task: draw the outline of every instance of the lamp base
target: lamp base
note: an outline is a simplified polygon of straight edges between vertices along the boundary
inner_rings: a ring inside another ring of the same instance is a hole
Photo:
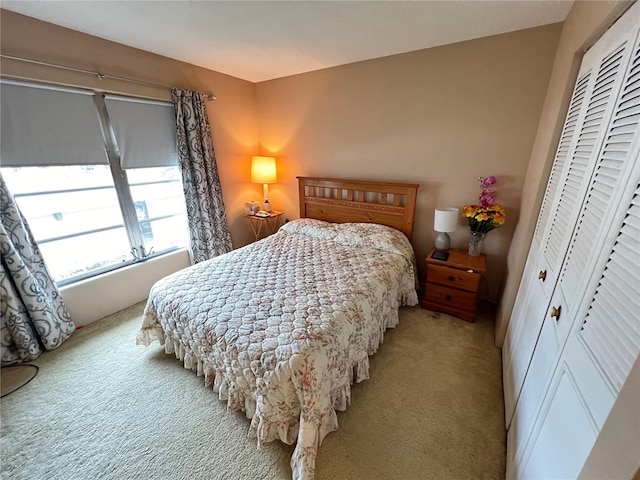
[[[450,238],[448,234],[444,232],[438,232],[438,233],[435,240],[435,246],[436,250],[443,251],[448,251],[450,248]]]
[[[268,199],[265,199],[263,206],[264,211],[271,213],[273,210],[271,204]]]

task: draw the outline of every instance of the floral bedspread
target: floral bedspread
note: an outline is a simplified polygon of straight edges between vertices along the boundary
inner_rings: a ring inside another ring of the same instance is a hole
[[[147,345],[156,339],[184,363],[185,368],[196,370],[231,409],[244,411],[251,420],[250,434],[257,436],[258,447],[277,438],[288,444],[297,443],[291,462],[294,479],[313,479],[317,448],[327,434],[337,429],[336,410],[344,410],[350,402],[350,384],[369,378],[368,356],[376,352],[385,329],[398,324],[398,306],[418,304],[415,288],[415,255],[406,237],[399,231],[376,224],[333,224],[307,218],[285,224],[277,233],[263,240],[175,273],[157,282],[150,294],[136,343]]]

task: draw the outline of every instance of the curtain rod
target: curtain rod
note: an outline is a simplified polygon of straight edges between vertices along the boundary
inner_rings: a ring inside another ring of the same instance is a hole
[[[94,76],[99,80],[110,79],[148,86],[165,89],[171,89],[172,87],[165,85],[138,80],[125,77],[101,73],[95,71],[46,62],[34,60],[22,57],[3,54],[0,54],[0,57],[39,65],[67,70]],[[211,101],[217,99],[216,95],[209,94],[204,97]]]

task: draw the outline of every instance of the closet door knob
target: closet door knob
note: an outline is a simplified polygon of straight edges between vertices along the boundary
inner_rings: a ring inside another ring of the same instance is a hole
[[[539,272],[538,279],[542,280],[544,282],[546,279],[547,271],[545,270]]]
[[[561,306],[555,307],[553,305],[551,311],[550,315],[551,317],[556,319],[558,322],[561,314]]]

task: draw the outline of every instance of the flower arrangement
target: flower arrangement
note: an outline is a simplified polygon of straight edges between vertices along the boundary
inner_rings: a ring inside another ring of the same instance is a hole
[[[468,219],[471,232],[485,234],[499,226],[503,225],[505,221],[505,212],[504,208],[495,202],[496,187],[492,186],[498,182],[495,176],[488,177],[479,177],[478,181],[480,184],[481,192],[478,205],[466,205],[464,206],[462,215]]]

